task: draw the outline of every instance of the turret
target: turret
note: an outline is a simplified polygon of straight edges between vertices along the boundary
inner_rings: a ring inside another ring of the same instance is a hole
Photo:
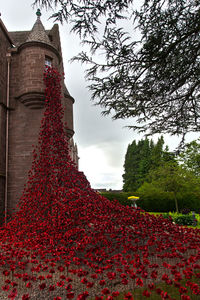
[[[28,172],[31,167],[33,146],[37,145],[41,121],[44,110],[44,94],[43,73],[46,65],[51,65],[58,69],[61,74],[64,71],[63,66],[62,56],[58,25],[54,25],[51,30],[45,30],[40,18],[42,16],[39,9],[36,14],[37,18],[35,23],[31,31],[26,31],[10,32],[9,35],[12,40],[15,47],[9,50],[11,57],[9,88],[10,108],[9,115],[8,158],[9,156],[8,167],[8,199],[6,199],[8,211],[12,211],[16,206],[26,183]],[[63,122],[68,124],[66,128],[68,139],[72,138],[74,133],[73,126],[73,106],[74,100],[70,95],[65,85],[63,79],[62,86],[62,102],[65,112]]]

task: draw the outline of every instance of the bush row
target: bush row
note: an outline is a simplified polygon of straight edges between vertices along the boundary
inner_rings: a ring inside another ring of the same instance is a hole
[[[137,205],[146,211],[153,212],[167,212],[176,210],[175,203],[173,196],[171,193],[155,190],[149,190],[147,194],[137,192],[131,193],[132,192],[127,193],[123,192],[119,193],[109,192],[100,193],[105,197],[111,201],[115,199],[119,201],[123,205],[127,205],[131,206],[132,202],[126,198],[132,195],[141,197],[137,202]],[[200,198],[192,193],[188,192],[183,195],[179,194],[177,196],[179,211],[181,211],[186,208],[191,211],[195,211],[196,213],[200,213]]]
[[[118,200],[119,203],[126,206],[131,206],[131,204],[132,204],[130,200],[128,200],[128,197],[132,195],[135,195],[135,193],[133,194],[134,193],[123,192],[119,193],[109,192],[101,192],[101,195],[105,197],[111,201],[116,200]]]

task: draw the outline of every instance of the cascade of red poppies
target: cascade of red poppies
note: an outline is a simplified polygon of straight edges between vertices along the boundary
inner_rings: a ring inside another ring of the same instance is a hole
[[[156,289],[156,282],[162,281],[177,288],[183,300],[189,300],[188,291],[200,296],[199,284],[193,281],[193,277],[200,278],[200,239],[199,230],[180,227],[161,217],[155,217],[144,212],[139,209],[121,206],[117,201],[111,202],[96,193],[91,187],[83,173],[79,172],[69,157],[67,140],[62,120],[63,110],[61,103],[61,76],[54,68],[47,68],[44,74],[45,92],[45,110],[38,142],[38,146],[34,151],[34,157],[27,185],[20,200],[18,210],[10,222],[0,230],[0,265],[3,277],[2,286],[3,293],[8,293],[8,297],[14,299],[20,295],[23,300],[32,299],[40,299],[40,293],[45,294],[47,299],[84,299],[91,297],[98,299],[113,299],[117,297],[120,291],[127,291],[124,299],[133,299],[131,291],[137,287],[145,286],[143,296],[149,298],[153,290],[164,299],[174,299],[164,291]],[[187,288],[181,285],[181,279],[187,279]],[[35,295],[37,289],[39,293]]]

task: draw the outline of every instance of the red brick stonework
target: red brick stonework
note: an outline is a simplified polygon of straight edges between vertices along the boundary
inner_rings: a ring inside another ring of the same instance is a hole
[[[0,193],[0,215],[3,216],[6,209],[10,213],[15,209],[22,192],[27,179],[28,172],[31,166],[33,145],[37,144],[39,129],[44,110],[44,92],[43,75],[45,64],[49,62],[62,73],[64,72],[58,25],[54,25],[51,30],[45,30],[41,22],[39,14],[35,23],[31,31],[11,32],[8,33],[3,23],[0,18],[0,111]],[[77,148],[74,144],[72,138],[74,133],[73,126],[73,106],[74,100],[70,95],[63,81],[63,105],[65,109],[64,121],[67,125],[67,135],[70,140],[70,151],[72,154],[72,159],[78,164]],[[7,199],[5,199],[6,157],[6,114],[7,110],[6,105],[9,94],[9,105],[8,148],[7,192]],[[8,76],[7,75],[8,70],[7,53],[11,55],[9,83],[9,93],[7,93]],[[5,202],[7,207],[5,209]]]

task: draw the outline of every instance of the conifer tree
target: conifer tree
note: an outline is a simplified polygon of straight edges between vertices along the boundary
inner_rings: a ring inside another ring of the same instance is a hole
[[[135,191],[142,185],[150,171],[154,170],[167,161],[174,161],[174,154],[170,152],[167,147],[164,150],[164,139],[162,135],[156,143],[155,143],[147,138],[143,140],[139,140],[138,143],[134,140],[132,144],[128,145],[127,151],[125,157],[124,167],[123,182],[124,182],[123,189],[125,191]]]
[[[126,118],[135,118],[132,128],[150,135],[157,133],[165,133],[178,134],[183,136],[190,131],[200,131],[200,120],[199,116],[200,104],[199,100],[200,92],[199,68],[200,30],[200,19],[199,14],[200,4],[198,0],[178,0],[174,1],[164,0],[143,0],[140,7],[136,9],[135,0],[103,0],[99,1],[83,0],[76,1],[72,0],[65,1],[47,0],[35,0],[34,4],[54,10],[53,18],[62,22],[66,21],[71,25],[71,29],[81,37],[82,43],[88,46],[87,50],[77,55],[75,59],[87,64],[86,76],[90,83],[89,87],[92,92],[92,98],[103,107],[103,114],[109,114],[113,112],[113,119]]]

